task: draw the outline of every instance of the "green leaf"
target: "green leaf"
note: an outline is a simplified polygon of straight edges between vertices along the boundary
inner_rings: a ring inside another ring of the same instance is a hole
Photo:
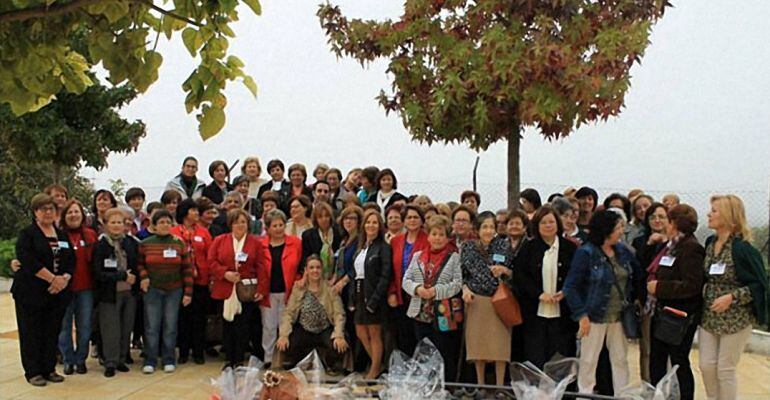
[[[257,96],[257,85],[251,76],[245,76],[243,80],[243,83],[256,99]]]
[[[199,122],[199,133],[203,140],[207,140],[217,134],[224,127],[226,118],[224,112],[221,108],[215,107],[204,106],[202,113],[198,118]]]
[[[196,56],[199,47],[196,44],[196,39],[200,35],[198,31],[193,28],[189,28],[184,29],[182,33],[182,37],[184,45],[193,57]]]
[[[252,10],[256,15],[261,15],[262,9],[261,11],[261,6],[259,2],[259,0],[243,0],[243,2],[247,4]]]
[[[105,8],[103,13],[107,18],[110,23],[114,23],[123,17],[128,14],[129,10],[128,2],[120,1],[115,1],[108,4]]]

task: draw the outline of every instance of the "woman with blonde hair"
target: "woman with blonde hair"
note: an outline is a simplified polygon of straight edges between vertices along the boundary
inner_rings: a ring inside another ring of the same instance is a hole
[[[708,215],[708,226],[716,233],[707,239],[704,265],[706,281],[703,291],[704,311],[699,331],[699,362],[707,398],[724,400],[735,399],[737,395],[737,364],[754,326],[768,324],[768,279],[760,253],[750,244],[751,234],[746,222],[744,205],[739,197],[730,194],[711,196],[711,210]]]
[[[250,156],[245,159],[241,169],[243,176],[245,176],[249,183],[248,197],[253,198],[258,198],[257,195],[261,186],[267,182],[267,180],[260,177],[262,170],[261,164],[259,158],[255,156]]]

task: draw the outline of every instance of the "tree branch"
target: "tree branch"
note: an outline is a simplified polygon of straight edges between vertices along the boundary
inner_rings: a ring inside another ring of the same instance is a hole
[[[170,17],[187,23],[199,27],[203,26],[199,23],[186,17],[179,15],[155,5],[151,0],[132,0],[134,1],[146,5],[152,9],[162,14]]]

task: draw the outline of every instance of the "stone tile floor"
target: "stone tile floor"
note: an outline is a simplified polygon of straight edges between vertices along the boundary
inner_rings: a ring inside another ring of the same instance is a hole
[[[158,371],[151,375],[143,375],[135,363],[129,373],[119,373],[116,377],[108,379],[102,376],[103,370],[95,359],[89,358],[87,365],[90,371],[85,375],[74,375],[66,377],[65,383],[51,384],[43,388],[33,387],[25,381],[20,361],[13,300],[8,293],[0,295],[0,399],[67,399],[90,400],[125,399],[207,399],[211,391],[208,381],[218,376],[223,362],[218,359],[208,359],[206,364],[200,366],[190,363],[179,366],[176,372],[169,374]],[[770,399],[770,357],[745,353],[739,365],[739,400]],[[691,356],[697,387],[696,398],[701,399],[705,398],[697,364],[697,350],[693,350]],[[638,349],[633,344],[629,349],[629,361],[633,376],[638,377]],[[139,361],[139,355],[136,351],[132,356]]]

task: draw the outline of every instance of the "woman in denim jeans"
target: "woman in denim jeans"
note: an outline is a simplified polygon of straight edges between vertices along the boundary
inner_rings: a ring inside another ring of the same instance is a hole
[[[624,229],[624,221],[619,214],[611,210],[603,210],[594,214],[589,224],[590,231],[587,243],[576,251],[563,290],[574,319],[579,322],[578,338],[581,338],[578,383],[580,393],[593,393],[596,382],[595,372],[600,352],[605,341],[609,350],[612,367],[612,378],[615,394],[629,383],[629,373],[626,352],[626,339],[621,322],[622,311],[624,302],[631,302],[633,298],[633,281],[636,277],[638,264],[630,250],[620,242]]]

